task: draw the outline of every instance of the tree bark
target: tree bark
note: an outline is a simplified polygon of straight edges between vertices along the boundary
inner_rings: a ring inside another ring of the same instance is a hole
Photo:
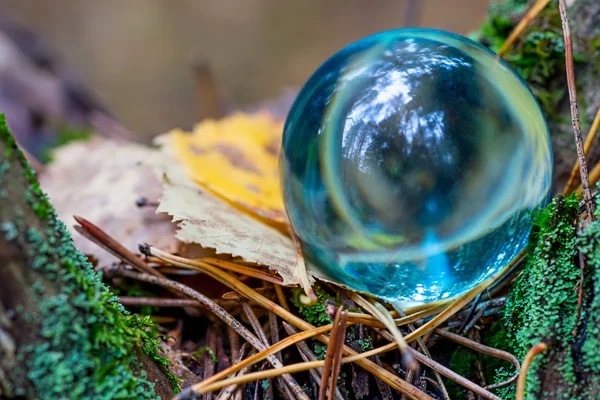
[[[0,397],[52,399],[61,398],[157,398],[170,398],[173,393],[164,370],[155,363],[160,360],[157,354],[155,332],[149,322],[138,317],[124,314],[115,297],[104,287],[84,256],[75,249],[65,227],[58,219],[46,196],[41,192],[32,170],[7,129],[3,115],[0,115]]]

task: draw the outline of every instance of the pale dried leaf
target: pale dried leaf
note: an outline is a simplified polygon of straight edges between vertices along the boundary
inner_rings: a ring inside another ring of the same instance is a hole
[[[168,213],[179,226],[176,237],[183,242],[197,244],[216,249],[217,253],[224,253],[241,258],[246,261],[266,266],[275,271],[283,278],[285,284],[298,284],[299,280],[296,273],[296,253],[294,245],[290,238],[276,229],[266,225],[205,189],[200,187],[188,178],[184,168],[167,154],[161,154],[149,161],[163,178],[163,192],[157,212]]]
[[[62,147],[54,153],[54,162],[46,168],[40,179],[41,186],[48,194],[59,216],[71,232],[76,246],[85,254],[94,256],[101,266],[115,262],[116,258],[74,231],[73,227],[74,223],[73,215],[80,215],[98,226],[119,241],[128,249],[136,250],[139,243],[147,242],[168,251],[178,251],[178,241],[174,238],[176,227],[165,214],[156,215],[154,207],[136,207],[136,200],[140,197],[145,197],[150,201],[157,201],[161,192],[161,185],[152,168],[140,163],[157,152],[139,145],[97,138],[93,138],[84,142],[78,142]]]

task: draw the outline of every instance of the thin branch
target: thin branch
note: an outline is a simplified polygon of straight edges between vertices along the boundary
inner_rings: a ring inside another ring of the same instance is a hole
[[[547,350],[548,346],[543,342],[535,345],[529,350],[525,357],[517,383],[516,394],[515,400],[524,400],[524,394],[527,378],[527,374],[530,366],[535,356]]]
[[[127,249],[97,226],[81,216],[74,216],[74,219],[81,225],[80,227],[76,226],[74,227],[81,233],[80,229],[87,233],[86,237],[99,246],[123,261],[130,265],[138,271],[159,277],[164,279],[168,279],[165,276],[150,266],[139,257],[135,256],[132,252]]]
[[[584,152],[586,156],[588,155],[599,128],[600,126],[600,107],[599,107],[585,141],[584,146]],[[579,177],[579,164],[577,160],[573,166],[569,179],[562,193],[566,196],[572,193],[575,189],[577,185],[577,181]],[[590,173],[590,185],[592,185],[593,176],[594,168]]]
[[[594,211],[594,204],[592,198],[590,189],[587,164],[580,127],[574,70],[573,49],[571,34],[567,14],[567,8],[565,0],[559,0],[559,5],[565,45],[565,57],[568,92],[569,94],[573,131],[576,144],[583,193],[587,211],[586,223],[595,220]]]

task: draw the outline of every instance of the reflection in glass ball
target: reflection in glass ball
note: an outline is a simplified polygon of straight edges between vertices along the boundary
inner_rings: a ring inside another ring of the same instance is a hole
[[[281,164],[286,208],[292,224],[302,243],[305,256],[334,280],[356,290],[368,292],[395,303],[423,303],[451,297],[467,291],[508,264],[526,245],[531,225],[530,210],[548,203],[552,178],[552,155],[547,127],[537,102],[525,83],[492,52],[470,40],[450,33],[428,29],[407,29],[380,33],[351,44],[334,55],[317,70],[301,91],[288,116],[284,131]]]

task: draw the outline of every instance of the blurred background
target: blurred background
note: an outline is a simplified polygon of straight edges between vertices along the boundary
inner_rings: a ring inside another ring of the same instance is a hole
[[[477,28],[483,20],[489,0],[307,0],[293,1],[271,0],[70,0],[0,0],[1,16],[24,27],[44,42],[53,55],[86,87],[92,89],[92,98],[97,98],[119,121],[139,138],[146,139],[175,127],[188,128],[201,117],[204,111],[198,101],[197,71],[202,70],[205,78],[208,64],[221,97],[229,107],[249,107],[278,97],[288,88],[298,88],[321,63],[341,47],[372,33],[395,28],[411,26],[440,28],[464,35]]]

